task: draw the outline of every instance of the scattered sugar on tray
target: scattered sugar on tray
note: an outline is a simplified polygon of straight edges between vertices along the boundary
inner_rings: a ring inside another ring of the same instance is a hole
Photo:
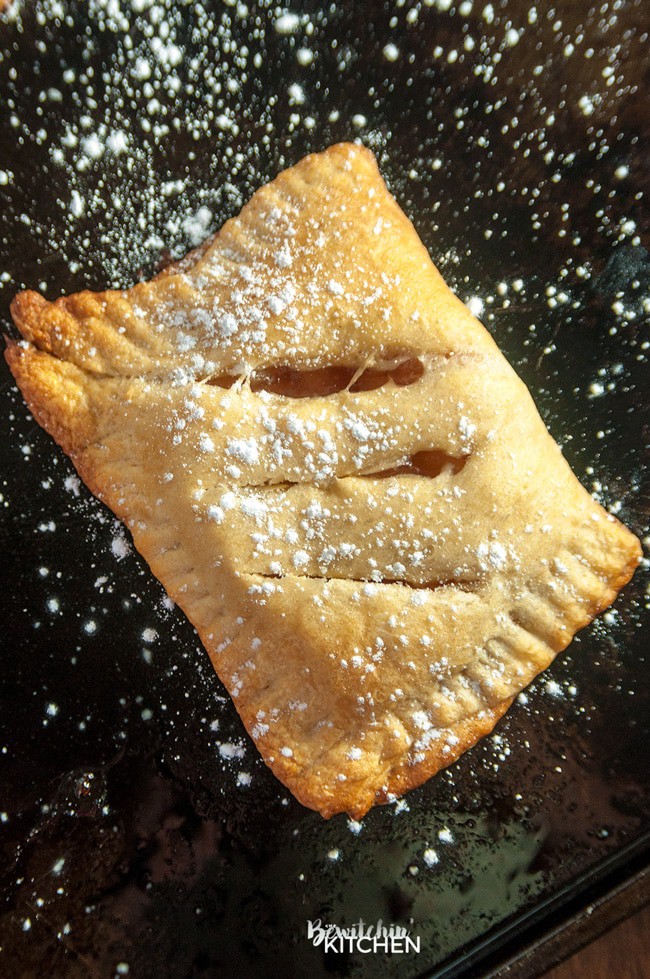
[[[563,697],[564,695],[562,688],[558,682],[552,679],[547,679],[544,684],[544,688],[547,693],[554,698],[559,699]]]
[[[114,556],[118,561],[122,560],[128,556],[131,552],[131,546],[126,537],[123,529],[118,525],[111,542],[111,549]]]
[[[71,196],[70,211],[75,218],[78,218],[82,216],[85,210],[85,203],[81,195],[78,190],[74,189],[73,188]]]
[[[314,59],[314,54],[312,50],[305,47],[300,47],[296,52],[296,59],[301,66],[305,67],[311,64]]]
[[[223,759],[231,761],[230,760],[240,759],[244,757],[246,753],[245,749],[243,745],[230,742],[222,742],[218,747],[219,753]]]
[[[472,296],[467,299],[465,304],[474,317],[480,318],[484,312],[485,306],[483,300],[476,296]]]
[[[439,863],[439,857],[436,851],[432,848],[426,848],[423,853],[423,860],[425,864],[428,868],[432,868]]]
[[[69,474],[64,480],[64,488],[74,496],[79,498],[81,484],[79,478],[76,474]]]
[[[213,215],[210,209],[206,205],[201,205],[194,214],[186,216],[181,223],[182,230],[189,240],[191,245],[195,247],[201,244],[206,238],[210,229],[213,219]]]
[[[300,15],[287,9],[275,18],[274,24],[274,28],[277,33],[281,35],[288,35],[296,33],[300,27],[301,20]]]
[[[287,90],[289,97],[290,104],[301,105],[305,103],[306,97],[303,86],[296,82],[289,85]]]

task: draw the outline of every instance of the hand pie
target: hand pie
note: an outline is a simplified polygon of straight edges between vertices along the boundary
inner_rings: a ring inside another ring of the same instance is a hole
[[[485,330],[445,285],[409,221],[386,189],[370,151],[354,145],[338,145],[303,160],[263,188],[215,237],[167,272],[125,291],[83,292],[51,302],[30,290],[17,295],[11,311],[23,341],[8,341],[8,362],[34,416],[62,446],[91,490],[125,522],[153,572],[191,620],[265,762],[302,803],[328,817],[343,810],[355,817],[427,780],[490,731],[516,695],[609,603],[631,576],[641,554],[636,538],[594,501],[573,475],[534,407],[530,395]]]

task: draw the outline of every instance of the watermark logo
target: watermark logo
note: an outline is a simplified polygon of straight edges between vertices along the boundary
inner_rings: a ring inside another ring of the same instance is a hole
[[[343,927],[323,922],[321,918],[307,921],[307,937],[315,947],[322,947],[323,951],[332,953],[355,952],[362,954],[403,954],[420,952],[420,936],[411,936],[407,928],[392,924],[386,926],[381,919],[375,924],[367,924],[361,919],[355,924],[348,927]]]

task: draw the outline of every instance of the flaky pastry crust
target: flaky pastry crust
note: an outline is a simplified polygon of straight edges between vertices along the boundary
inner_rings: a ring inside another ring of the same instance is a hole
[[[31,290],[17,295],[11,310],[23,341],[8,341],[6,358],[33,414],[69,455],[84,481],[129,527],[137,549],[194,626],[263,758],[300,801],[328,817],[343,810],[356,818],[428,779],[491,730],[515,697],[594,616],[611,603],[640,560],[639,541],[582,488],[548,433],[526,389],[485,330],[445,285],[410,223],[384,185],[371,152],[345,143],[304,159],[264,188],[203,247],[149,282],[124,291],[83,292],[51,302]]]

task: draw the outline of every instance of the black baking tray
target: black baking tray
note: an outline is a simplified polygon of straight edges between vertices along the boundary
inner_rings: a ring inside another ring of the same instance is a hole
[[[359,826],[341,816],[326,822],[297,804],[260,762],[191,627],[165,596],[112,517],[77,481],[69,463],[30,417],[3,364],[2,404],[2,707],[0,711],[0,974],[14,976],[383,976],[534,975],[584,941],[591,907],[608,907],[602,926],[646,900],[649,821],[646,569],[641,567],[612,610],[582,632],[483,742],[400,804],[373,810]],[[0,319],[10,334],[9,301],[24,286],[39,288],[51,297],[74,289],[127,285],[187,250],[239,209],[255,188],[307,152],[343,139],[360,139],[376,152],[382,171],[450,285],[477,312],[532,391],[542,415],[582,482],[641,537],[647,534],[647,329],[650,289],[646,204],[650,181],[647,114],[649,4],[632,0],[602,6],[570,0],[549,5],[524,2],[290,4],[16,0],[0,18]],[[347,926],[359,920],[401,926],[420,941],[420,953],[326,952],[307,938],[308,920]]]

